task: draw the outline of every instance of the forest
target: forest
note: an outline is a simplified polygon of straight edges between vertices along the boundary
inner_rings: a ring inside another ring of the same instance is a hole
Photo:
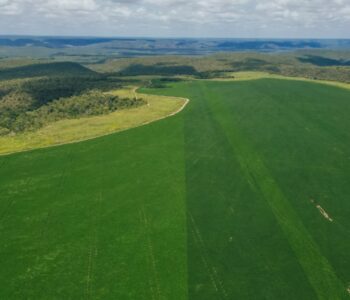
[[[59,120],[104,114],[116,111],[116,110],[139,106],[145,103],[142,99],[123,99],[117,96],[106,93],[107,91],[118,89],[122,87],[122,81],[114,76],[110,76],[106,74],[99,74],[75,63],[55,63],[45,64],[43,63],[9,69],[0,72],[0,135],[4,135],[39,129],[40,127]]]

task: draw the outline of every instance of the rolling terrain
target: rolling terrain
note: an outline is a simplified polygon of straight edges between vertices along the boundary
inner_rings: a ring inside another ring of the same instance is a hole
[[[220,52],[243,51],[275,52],[284,51],[290,51],[298,49],[326,49],[349,50],[350,46],[350,39],[332,39],[328,40],[322,39],[231,39],[200,38],[198,39],[192,38],[122,38],[74,37],[69,37],[17,36],[0,36],[0,57],[22,57],[51,58],[58,60],[69,58],[81,61],[99,62],[111,56],[118,58],[123,57],[127,57],[163,55],[203,55]]]
[[[293,80],[281,80],[273,78],[234,82],[204,81],[200,80],[171,83],[165,88],[143,89],[143,93],[190,98],[188,106],[179,114],[141,127],[83,142],[0,157],[0,257],[4,258],[0,272],[0,299],[187,299],[191,300],[260,299],[349,299],[350,279],[350,206],[348,200],[350,193],[349,175],[350,169],[350,114],[349,90],[322,84]]]
[[[136,92],[137,88],[141,84],[141,80],[129,80],[117,77],[112,74],[103,74],[95,72],[77,63],[68,62],[44,63],[30,62],[33,64],[7,67],[0,70],[0,155],[5,154],[81,141],[142,125],[168,116],[182,108],[185,103],[186,99],[146,95],[140,95]]]

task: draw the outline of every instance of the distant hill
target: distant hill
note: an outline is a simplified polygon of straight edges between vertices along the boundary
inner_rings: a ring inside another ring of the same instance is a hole
[[[52,48],[57,48],[73,46],[84,46],[94,44],[109,42],[115,40],[112,38],[49,38],[51,37],[46,38],[36,37],[25,38],[19,37],[21,38],[11,37],[0,37],[0,46],[20,47],[29,46],[38,46]]]
[[[327,66],[350,66],[350,60],[338,59],[329,58],[325,57],[312,55],[308,55],[307,57],[301,57],[297,58],[302,62],[305,63],[309,63],[314,65],[322,67]]]
[[[173,54],[193,54],[191,55],[231,51],[258,51],[265,52],[280,51],[302,49],[350,49],[350,40],[335,40],[297,39],[216,39],[172,38],[164,39],[156,38],[152,39],[144,38],[109,38],[87,37],[50,37],[0,36],[0,50],[6,48],[26,49],[39,48],[49,51],[57,50],[61,54],[76,52],[82,52],[99,49],[99,54],[116,54],[128,57],[138,55]]]
[[[6,80],[24,78],[32,77],[53,76],[84,76],[82,75],[90,76],[97,74],[95,72],[77,63],[69,62],[57,62],[53,63],[39,64],[34,64],[30,65],[17,67],[13,68],[3,69],[0,72],[0,80]]]
[[[12,133],[38,129],[48,123],[67,118],[76,118],[82,116],[86,116],[97,115],[114,111],[120,109],[137,106],[144,103],[138,99],[128,99],[124,101],[117,96],[104,94],[104,92],[120,88],[121,84],[119,79],[113,77],[106,74],[99,74],[77,63],[65,62],[59,62],[55,63],[43,63],[0,69],[0,136]]]

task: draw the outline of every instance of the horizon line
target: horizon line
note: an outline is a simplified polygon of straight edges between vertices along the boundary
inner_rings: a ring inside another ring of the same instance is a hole
[[[89,38],[112,39],[205,39],[216,40],[214,39],[233,40],[350,40],[350,37],[346,38],[342,37],[343,38],[331,37],[298,37],[214,37],[210,36],[206,37],[200,36],[196,37],[196,36],[187,37],[181,36],[161,36],[157,37],[153,36],[149,36],[133,35],[127,36],[119,35],[121,36],[114,35],[116,36],[108,35],[84,35],[86,34],[78,35],[63,35],[55,34],[51,35],[47,34],[6,34],[0,33],[0,37],[26,37],[49,38],[53,37],[58,38]]]

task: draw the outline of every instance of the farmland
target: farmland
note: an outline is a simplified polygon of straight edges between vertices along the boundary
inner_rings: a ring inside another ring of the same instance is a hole
[[[304,81],[269,78],[265,79],[232,82],[193,80],[169,83],[166,88],[142,89],[141,93],[189,98],[190,102],[184,110],[174,116],[140,127],[83,142],[4,156],[0,156],[0,215],[1,299],[172,299],[176,300],[255,299],[348,299],[350,285],[350,205],[348,199],[350,192],[349,174],[350,170],[350,90]]]

